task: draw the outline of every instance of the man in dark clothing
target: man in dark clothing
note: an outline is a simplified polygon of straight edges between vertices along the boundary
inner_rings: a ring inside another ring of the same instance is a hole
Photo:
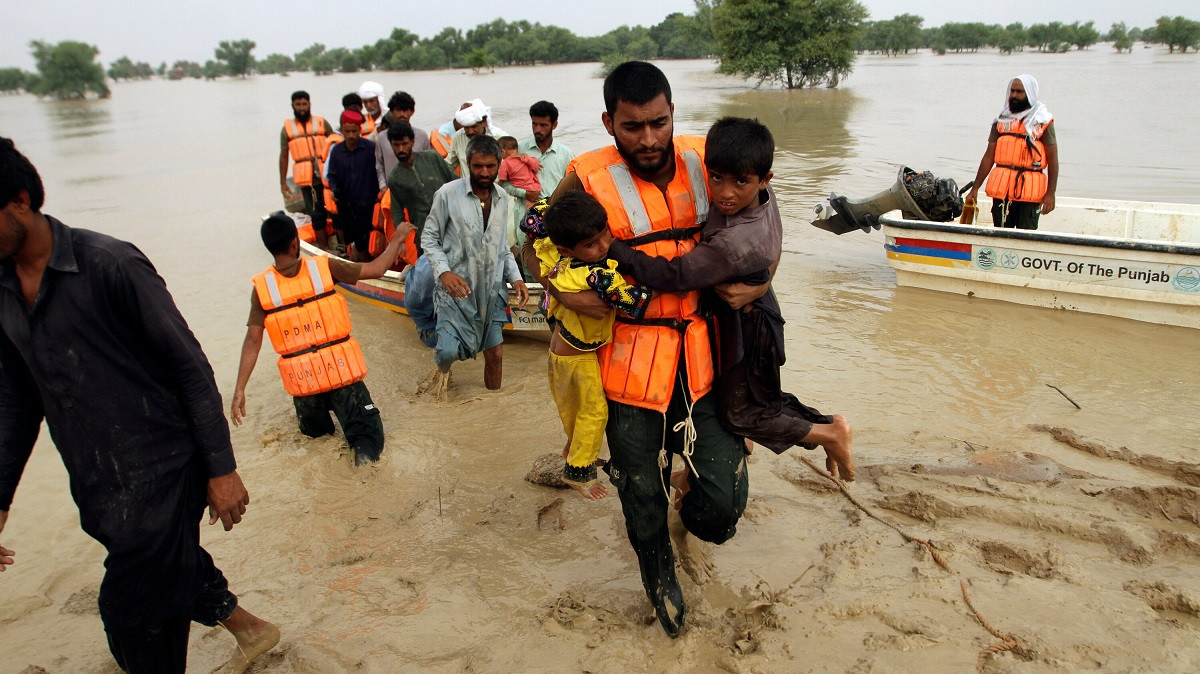
[[[361,136],[361,126],[364,120],[363,115],[352,110],[345,110],[341,116],[341,133],[344,139],[330,150],[328,162],[328,177],[330,188],[336,201],[340,226],[348,241],[354,244],[355,260],[365,260],[369,245],[373,211],[379,193],[375,160],[375,143]]]
[[[434,195],[443,185],[458,178],[436,151],[431,150],[417,151],[415,147],[416,130],[406,122],[398,122],[387,131],[387,140],[398,161],[387,180],[387,185],[391,192],[393,222],[398,226],[407,219],[416,228],[417,255],[423,254],[420,242],[426,220],[433,202]]]
[[[132,245],[88,230],[75,230],[40,212],[45,194],[36,170],[8,139],[0,138],[0,532],[6,523],[17,485],[44,418],[69,475],[72,495],[79,508],[82,528],[108,550],[98,603],[111,651],[121,669],[133,672],[184,672],[190,621],[224,625],[236,638],[245,663],[277,644],[279,630],[242,609],[209,555],[199,544],[199,521],[207,503],[212,524],[221,519],[227,531],[240,521],[250,500],[237,472],[228,429],[210,365],[151,263]],[[13,551],[0,546],[0,572],[13,562]]]

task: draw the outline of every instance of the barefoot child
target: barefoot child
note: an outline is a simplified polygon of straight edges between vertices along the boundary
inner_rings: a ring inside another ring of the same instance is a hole
[[[517,140],[509,135],[498,138],[503,154],[497,180],[501,187],[514,197],[522,198],[521,191],[523,191],[527,208],[531,208],[539,199],[542,188],[537,175],[540,168],[539,160],[527,154],[519,153]]]
[[[678,292],[733,281],[753,285],[770,284],[772,268],[781,255],[782,224],[774,193],[769,187],[774,148],[771,132],[756,120],[724,117],[713,125],[706,137],[704,162],[712,205],[697,248],[671,260],[647,255],[615,240],[608,255],[620,263],[620,270],[656,290]],[[718,323],[720,347],[718,355],[718,389],[722,422],[731,430],[780,454],[795,444],[811,449],[820,444],[827,454],[826,466],[834,476],[853,481],[852,430],[845,417],[825,415],[799,401],[794,395],[781,391],[780,368],[784,362],[783,319],[773,289],[745,307],[733,307],[713,294],[707,298]]]
[[[595,351],[611,340],[614,314],[610,311],[604,319],[594,319],[573,312],[552,300],[547,314],[556,320],[549,353],[549,384],[568,439],[563,480],[587,499],[598,499],[607,494],[607,489],[598,482],[597,461],[608,417],[608,405],[603,389],[599,364]],[[638,318],[643,317],[651,297],[649,288],[628,285],[616,270],[616,262],[604,260],[613,238],[608,226],[606,210],[594,198],[582,191],[574,191],[560,196],[554,205],[547,209],[545,200],[539,201],[529,212],[521,228],[533,237],[542,273],[558,290],[565,292],[594,291],[611,306]]]

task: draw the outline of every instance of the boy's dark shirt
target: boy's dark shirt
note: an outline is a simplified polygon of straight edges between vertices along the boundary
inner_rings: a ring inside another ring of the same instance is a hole
[[[729,217],[713,208],[701,233],[701,242],[690,252],[672,259],[651,256],[636,250],[616,239],[609,250],[609,257],[618,261],[620,271],[630,274],[639,282],[657,290],[675,292],[709,288],[720,283],[739,281],[758,286],[770,280],[770,267],[779,257],[782,247],[782,223],[773,191],[768,188],[760,192],[758,205],[750,206]],[[719,298],[711,297],[706,299],[720,323],[721,335],[720,369],[725,370],[742,358],[741,321],[732,320],[737,312]],[[772,289],[753,303],[776,319],[778,344],[782,345],[782,317]]]
[[[353,151],[349,150],[344,142],[335,144],[330,151],[328,173],[330,187],[338,201],[356,204],[369,204],[374,202],[379,192],[378,185],[378,177],[375,166],[375,144],[367,138],[361,138]]]

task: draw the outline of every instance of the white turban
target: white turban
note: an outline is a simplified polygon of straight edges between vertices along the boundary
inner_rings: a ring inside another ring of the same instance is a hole
[[[365,81],[359,88],[357,93],[363,100],[374,98],[378,98],[382,96],[384,89],[382,85],[373,81]]]
[[[475,125],[483,121],[486,111],[486,107],[471,105],[470,107],[456,111],[455,118],[459,125],[465,127]]]
[[[1037,139],[1041,134],[1044,128],[1053,120],[1053,116],[1047,108],[1039,99],[1039,87],[1036,78],[1028,74],[1022,74],[1013,79],[1020,80],[1025,90],[1030,107],[1023,111],[1016,113],[1011,111],[1009,104],[1011,79],[1006,83],[1005,92],[1004,107],[995,120],[1002,123],[1008,121],[1021,120],[1026,128],[1027,136],[1032,140]]]

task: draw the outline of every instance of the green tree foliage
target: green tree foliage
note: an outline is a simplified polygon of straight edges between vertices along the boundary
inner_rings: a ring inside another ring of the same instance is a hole
[[[1168,45],[1169,53],[1174,53],[1177,47],[1184,54],[1190,48],[1194,50],[1200,49],[1200,22],[1190,20],[1180,16],[1173,17],[1161,16],[1154,27],[1146,31],[1150,36],[1143,35],[1144,41]]]
[[[488,68],[493,70],[494,59],[487,49],[481,47],[473,49],[466,54],[466,61],[476,74],[482,69]]]
[[[63,41],[54,45],[36,40],[30,44],[38,72],[36,80],[31,82],[28,90],[32,93],[63,99],[73,99],[84,98],[90,91],[105,99],[111,93],[106,83],[103,66],[95,61],[99,53],[98,47],[75,41]]]
[[[834,87],[851,72],[855,56],[854,47],[867,12],[864,6],[853,0],[727,0],[713,9],[712,28],[721,52],[720,71],[734,73],[766,82],[780,83],[788,89],[820,85]]]
[[[658,48],[657,56],[668,58],[701,58],[715,55],[718,51],[711,29],[711,7],[706,6],[709,16],[709,22],[705,22],[697,15],[690,16],[679,12],[671,13],[659,24],[650,28],[650,36]]]
[[[112,63],[108,71],[108,77],[114,80],[145,79],[149,79],[155,75],[154,70],[148,63],[142,62],[134,63],[128,56],[123,56]]]
[[[1113,43],[1113,48],[1119,53],[1127,51],[1132,52],[1134,40],[1130,35],[1127,27],[1124,22],[1117,22],[1112,25],[1105,39]]]
[[[167,72],[167,76],[169,80],[179,80],[185,78],[201,79],[204,75],[203,66],[196,62],[184,60],[177,60]]]
[[[911,14],[904,14],[885,21],[866,22],[856,46],[857,51],[868,51],[874,53],[883,53],[891,56],[917,49],[922,46],[923,34],[921,26],[924,18]]]
[[[256,65],[256,72],[263,74],[283,74],[297,69],[293,58],[287,55],[278,53],[272,53],[263,59],[258,61]]]
[[[0,94],[6,94],[19,93],[23,90],[27,89],[31,75],[18,68],[0,68]]]
[[[1034,47],[1043,52],[1062,53],[1070,50],[1074,36],[1071,27],[1059,22],[1051,22],[1047,24],[1035,24],[1030,26],[1027,31],[1028,46]]]
[[[1027,42],[1027,33],[1023,23],[1017,22],[1006,26],[1001,30],[995,32],[994,37],[994,45],[1001,53],[1010,54],[1015,51],[1021,51]]]
[[[224,63],[208,59],[202,68],[203,77],[207,80],[213,80],[224,75],[228,75],[229,73]]]
[[[1094,21],[1089,21],[1084,24],[1075,22],[1068,26],[1069,42],[1081,50],[1086,49],[1100,40],[1100,34],[1094,27]]]
[[[222,74],[239,77],[245,77],[254,66],[254,59],[251,53],[256,46],[256,42],[246,39],[233,41],[221,41],[214,51],[216,60],[224,63]],[[208,73],[206,68],[206,78]]]

